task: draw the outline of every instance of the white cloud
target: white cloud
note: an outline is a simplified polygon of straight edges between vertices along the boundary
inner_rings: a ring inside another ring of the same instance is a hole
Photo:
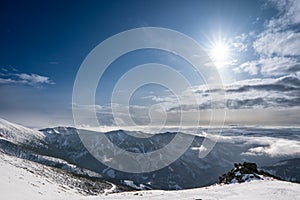
[[[3,67],[2,72],[0,75],[0,84],[27,85],[31,86],[38,87],[44,84],[55,84],[49,77],[43,76],[36,74],[31,73],[31,74],[22,73],[18,73],[18,70],[14,69],[16,68],[11,68],[11,70],[9,70],[4,68]]]
[[[21,82],[31,85],[46,84],[54,84],[54,82],[47,77],[35,74],[27,74],[24,73],[20,74],[16,74],[17,77],[19,77]]]
[[[261,64],[261,74],[270,76],[275,75],[275,76],[293,73],[293,72],[300,71],[300,62],[293,58],[281,57],[274,57],[270,58],[262,59],[258,62]]]
[[[262,33],[257,40],[253,43],[253,47],[258,53],[268,57],[273,56],[299,56],[300,54],[300,33],[297,33],[293,31],[277,32],[268,32],[268,31]]]
[[[262,109],[275,109],[298,108],[300,104],[299,94],[300,92],[300,80],[298,76],[294,75],[290,75],[288,76],[284,76],[277,78],[261,78],[249,79],[225,85],[224,89],[226,93],[226,108],[231,110]],[[183,112],[188,113],[196,119],[196,115],[199,111],[203,112],[201,118],[203,118],[210,109],[217,108],[224,108],[224,104],[213,99],[211,94],[219,92],[219,88],[209,89],[204,85],[200,85],[191,87],[197,101],[197,105],[192,101],[178,102],[178,99],[174,96],[170,95],[162,96],[157,96],[152,95],[144,98],[151,99],[153,104],[162,106],[168,115],[170,120],[180,120],[180,114]],[[147,119],[149,108],[150,106],[138,107],[131,113],[133,118]],[[160,119],[161,113],[157,112],[157,116],[153,117]]]
[[[229,136],[219,135],[214,136],[214,135],[209,136],[216,141],[220,142],[236,144],[241,144],[248,145],[252,146],[252,147],[241,153],[242,155],[255,156],[268,156],[272,157],[291,156],[300,156],[300,141],[292,139],[287,139],[278,137],[277,134],[282,131],[279,128],[278,130],[274,129],[270,136],[262,136],[261,133],[257,134],[255,129],[251,131],[253,131],[253,136],[248,136],[240,135],[239,131],[235,129],[230,128],[230,132],[234,135]],[[246,127],[246,131],[242,129],[243,132],[248,132]],[[200,134],[198,135],[206,137],[204,136],[206,135]],[[291,133],[291,137],[294,135]],[[259,135],[261,136],[256,136],[256,134]],[[225,131],[226,133],[226,128]]]
[[[237,68],[233,71],[238,72],[242,72],[240,71],[246,72],[252,75],[256,75],[260,72],[262,75],[267,76],[278,76],[293,73],[300,71],[300,63],[297,59],[289,57],[269,57],[267,58],[263,58],[256,60],[252,61],[248,61],[242,64]]]
[[[259,119],[260,122],[276,123],[282,119],[285,123],[297,123],[294,113],[287,109],[292,109],[299,110],[300,106],[300,101],[299,97],[300,91],[300,80],[298,75],[289,75],[276,78],[259,78],[244,80],[225,85],[224,89],[226,93],[226,98],[228,111],[228,118],[231,122],[242,121],[250,122]],[[128,116],[128,110],[130,110],[130,117],[139,125],[145,125],[151,122],[159,122],[166,120],[166,125],[172,125],[180,122],[182,113],[189,117],[183,119],[193,121],[198,120],[200,111],[200,118],[201,122],[205,123],[210,120],[212,107],[211,104],[216,104],[215,108],[224,108],[224,104],[219,104],[211,98],[213,93],[217,93],[220,89],[216,88],[209,88],[205,85],[200,85],[190,88],[197,101],[196,105],[194,101],[189,101],[179,102],[175,95],[168,94],[155,96],[155,93],[142,98],[150,104],[141,106],[139,105],[123,105],[117,104],[113,106],[118,110],[117,116],[112,115],[111,105],[96,105],[96,106],[82,105],[84,106],[74,105],[75,109],[91,110],[95,108],[95,110],[100,119],[101,124],[110,125],[116,125],[114,120],[118,120]],[[278,111],[277,116],[272,111]],[[288,111],[283,112],[282,110]]]
[[[283,139],[275,138],[266,138],[257,138],[263,140],[258,142],[265,144],[262,146],[250,148],[247,152],[241,153],[244,155],[255,155],[253,156],[262,155],[267,155],[273,157],[288,156],[293,155],[291,156],[296,156],[300,155],[300,143],[299,141]],[[254,143],[254,141],[251,142]]]
[[[296,107],[300,105],[299,93],[300,91],[300,80],[298,76],[294,75],[290,75],[277,78],[263,78],[249,79],[225,85],[224,89],[226,93],[227,108],[234,109],[240,109],[267,108],[275,108]],[[210,107],[210,103],[214,103],[213,99],[210,99],[210,93],[217,92],[219,91],[217,89],[213,90],[209,90],[202,86],[192,88],[197,95],[199,105],[186,105],[181,107],[185,109],[194,109],[198,106],[202,109],[207,109]]]
[[[247,145],[251,147],[244,152],[240,153],[243,155],[254,156],[268,156],[272,157],[291,156],[300,156],[300,141],[292,139],[288,139],[281,138],[277,136],[278,132],[283,132],[279,129],[273,129],[273,133],[269,133],[270,136],[262,136],[263,130],[259,130],[260,129],[255,130],[255,128],[250,131],[246,128],[242,129],[235,129],[231,127],[227,129],[225,128],[222,130],[225,132],[231,132],[232,135],[212,135],[214,134],[209,135],[210,138],[216,141],[224,143],[228,143],[237,144],[246,146]],[[244,133],[248,133],[252,132],[251,136],[245,135],[241,135]],[[202,133],[196,135],[206,137],[206,135]],[[192,150],[199,150],[199,148],[192,147]],[[291,138],[292,138],[293,134],[291,132]],[[260,133],[256,132],[260,131]]]
[[[243,71],[248,73],[252,75],[254,75],[258,74],[259,68],[256,62],[255,62],[248,61],[244,63],[239,66],[238,71]]]
[[[267,23],[267,27],[271,29],[276,31],[285,29],[292,25],[300,23],[300,4],[299,0],[269,0],[278,10],[280,12],[280,16],[272,19]]]
[[[300,34],[296,27],[300,24],[300,0],[271,0],[269,1],[278,11],[278,15],[265,22],[265,28],[257,37],[253,43],[253,48],[259,57],[257,60],[245,62],[235,69],[236,72],[246,72],[252,75],[256,75],[260,73],[265,76],[275,76],[286,75],[292,73],[297,73],[299,70],[300,62],[299,58],[300,54]]]
[[[248,39],[249,37],[250,36],[244,33],[242,33],[242,34],[235,37],[233,39],[230,43],[232,47],[233,48],[237,50],[239,52],[243,52],[248,50],[249,43]]]
[[[201,147],[191,147],[192,150],[196,150],[200,152],[204,152],[208,149],[203,145],[199,146]]]
[[[17,83],[17,81],[9,78],[0,78],[0,84],[12,84]]]

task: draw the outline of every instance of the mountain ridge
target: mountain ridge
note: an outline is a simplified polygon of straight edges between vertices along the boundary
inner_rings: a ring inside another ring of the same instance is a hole
[[[136,185],[143,185],[155,189],[182,189],[200,187],[206,186],[218,182],[218,177],[222,174],[231,169],[232,163],[236,162],[237,158],[234,153],[245,152],[244,148],[238,151],[240,144],[234,145],[231,143],[218,142],[213,150],[205,159],[197,159],[198,153],[192,149],[193,146],[200,146],[203,140],[202,137],[196,136],[191,148],[180,158],[169,166],[155,172],[139,174],[131,174],[120,172],[108,167],[101,163],[90,154],[83,145],[75,127],[56,127],[43,129],[38,132],[34,130],[38,135],[42,134],[41,140],[36,143],[41,145],[30,146],[26,142],[25,145],[5,142],[3,136],[0,144],[3,148],[7,148],[7,152],[23,158],[32,160],[36,162],[41,162],[47,165],[62,167],[63,165],[67,170],[69,165],[74,165],[81,169],[85,169],[94,172],[107,180],[112,181],[116,184],[124,184],[124,180],[130,180]],[[158,134],[145,139],[147,142],[139,143],[144,139],[136,138],[126,134],[126,131],[118,130],[100,134],[105,134],[114,144],[129,151],[138,152],[145,152],[158,149],[170,142],[176,133],[172,132],[167,132]],[[14,149],[19,148],[17,155],[7,147]],[[21,134],[29,128],[23,129],[21,126]],[[87,133],[98,134],[98,132],[90,132],[86,130]],[[55,158],[57,159],[54,163],[50,158]],[[186,180],[181,178],[186,176]],[[0,128],[0,135],[2,130]]]

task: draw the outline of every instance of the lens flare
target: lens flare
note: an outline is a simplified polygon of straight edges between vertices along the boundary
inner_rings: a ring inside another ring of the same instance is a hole
[[[228,58],[229,51],[229,47],[224,43],[220,43],[213,45],[213,46],[210,53],[211,54],[211,58],[215,61],[218,62],[225,62]]]

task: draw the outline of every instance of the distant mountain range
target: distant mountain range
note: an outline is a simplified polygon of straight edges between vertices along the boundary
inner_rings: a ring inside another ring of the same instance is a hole
[[[97,160],[88,152],[81,142],[76,128],[68,127],[64,127],[48,128],[40,130],[34,130],[0,119],[0,152],[7,155],[13,156],[43,165],[51,168],[60,170],[59,172],[69,174],[91,180],[100,182],[104,185],[102,189],[94,189],[100,193],[107,189],[111,188],[111,184],[116,185],[115,191],[121,191],[135,189],[181,189],[201,187],[217,183],[220,175],[225,173],[232,167],[233,163],[243,161],[245,156],[240,154],[250,148],[252,144],[231,143],[221,142],[217,143],[213,151],[209,153],[206,157],[202,159],[198,158],[198,151],[191,149],[187,150],[181,157],[170,165],[157,171],[146,173],[135,174],[118,171],[108,167]],[[126,132],[121,130],[104,133],[98,133],[85,130],[89,134],[104,134],[116,145],[128,151],[139,152],[146,152],[158,149],[169,143],[174,138],[175,134],[181,134],[184,138],[187,133],[175,133],[171,132],[159,133],[149,138],[144,139],[131,137]],[[289,159],[289,160],[262,167],[270,173],[278,176],[285,180],[296,182],[300,182],[299,171],[299,159]],[[196,135],[191,147],[200,146],[204,138]],[[251,158],[259,164],[260,158]],[[87,193],[94,193],[85,191]]]

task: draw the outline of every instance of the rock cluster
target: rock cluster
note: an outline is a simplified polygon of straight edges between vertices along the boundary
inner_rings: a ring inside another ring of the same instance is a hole
[[[257,169],[257,165],[254,163],[244,162],[243,164],[239,163],[238,164],[236,163],[234,164],[234,168],[227,173],[222,175],[223,176],[219,177],[219,183],[222,184],[239,183],[246,182],[254,180],[260,180],[265,178],[263,177],[269,177],[276,178],[268,173]]]

